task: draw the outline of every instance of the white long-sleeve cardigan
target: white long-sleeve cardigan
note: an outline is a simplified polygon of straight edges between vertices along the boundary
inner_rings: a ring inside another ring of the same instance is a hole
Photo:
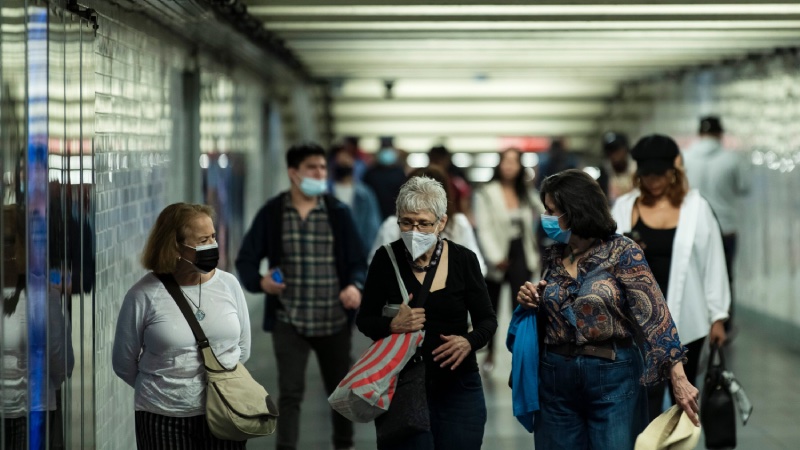
[[[686,344],[707,336],[713,322],[727,319],[731,296],[720,230],[719,225],[707,201],[695,190],[690,190],[684,199],[680,209],[680,215],[673,245],[673,250],[670,268],[667,303],[678,330],[681,342]],[[636,199],[640,196],[640,190],[635,190],[617,199],[612,210],[613,217],[617,223],[617,232],[621,234],[631,231],[632,210]]]

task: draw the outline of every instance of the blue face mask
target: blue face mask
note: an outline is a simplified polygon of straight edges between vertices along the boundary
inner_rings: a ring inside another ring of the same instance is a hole
[[[379,151],[376,158],[379,164],[387,166],[392,165],[396,163],[398,159],[397,151],[391,148],[384,148]]]
[[[561,230],[559,223],[559,218],[563,216],[555,216],[542,214],[541,221],[543,228],[549,238],[561,243],[567,244],[572,234],[571,230]]]
[[[327,181],[323,179],[324,180],[320,180],[313,178],[303,177],[301,183],[299,187],[302,192],[307,196],[311,197],[318,196],[324,194],[327,190]]]

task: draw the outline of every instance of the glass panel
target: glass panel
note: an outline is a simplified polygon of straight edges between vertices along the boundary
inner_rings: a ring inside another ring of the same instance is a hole
[[[66,56],[67,28],[63,11],[51,10],[49,15],[47,64],[48,70],[48,121],[47,154],[48,178],[47,239],[48,254],[47,263],[47,343],[46,408],[46,448],[64,448],[64,395],[63,383],[71,374],[74,362],[70,336],[69,315],[69,299],[72,288],[70,243],[67,238],[70,226],[69,190],[69,148],[68,131],[74,105],[78,104],[78,99],[70,93],[67,65],[72,63]]]
[[[47,372],[48,356],[47,324],[49,311],[48,298],[48,269],[47,252],[48,212],[47,208],[48,196],[47,152],[48,140],[48,73],[47,69],[48,49],[48,13],[46,7],[28,6],[27,11],[27,88],[28,134],[24,173],[24,186],[27,229],[27,285],[19,301],[18,312],[27,312],[27,389],[29,410],[28,427],[28,443],[30,449],[39,449],[45,446],[47,414],[49,403]],[[20,308],[25,301],[25,308]]]
[[[27,395],[28,383],[26,311],[24,293],[26,278],[27,255],[26,248],[24,186],[24,158],[26,146],[26,45],[24,1],[4,0],[0,16],[0,76],[2,80],[0,87],[0,168],[3,174],[2,192],[3,212],[0,221],[3,239],[2,254],[2,269],[3,311],[0,322],[2,326],[0,377],[0,399],[2,406],[2,437],[0,447],[7,449],[24,449],[27,445]]]
[[[69,62],[67,77],[70,95],[79,100],[78,113],[68,115],[68,140],[70,147],[71,171],[80,174],[78,178],[72,177],[70,204],[72,225],[69,239],[72,250],[72,291],[70,307],[72,327],[72,340],[75,356],[75,367],[72,378],[68,380],[68,401],[70,413],[67,418],[67,424],[69,448],[94,448],[94,406],[93,323],[95,279],[95,217],[94,160],[93,149],[95,98],[94,44],[95,34],[90,26],[77,22],[69,27],[67,58]]]

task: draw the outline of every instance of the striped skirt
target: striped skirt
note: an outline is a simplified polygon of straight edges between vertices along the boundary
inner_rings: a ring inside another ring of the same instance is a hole
[[[171,417],[143,411],[135,411],[135,426],[137,446],[138,450],[246,450],[246,441],[239,441],[221,440],[213,436],[209,428],[204,415],[188,417]]]

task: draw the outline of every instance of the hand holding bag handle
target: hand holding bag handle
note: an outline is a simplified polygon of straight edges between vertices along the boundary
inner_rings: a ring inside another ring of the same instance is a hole
[[[164,285],[186,319],[202,353],[207,376],[206,397],[206,420],[213,435],[219,439],[239,441],[272,434],[276,430],[278,409],[263,386],[256,382],[244,366],[239,361],[233,369],[227,369],[217,359],[203,330],[184,297],[177,282],[172,274],[154,274]]]

